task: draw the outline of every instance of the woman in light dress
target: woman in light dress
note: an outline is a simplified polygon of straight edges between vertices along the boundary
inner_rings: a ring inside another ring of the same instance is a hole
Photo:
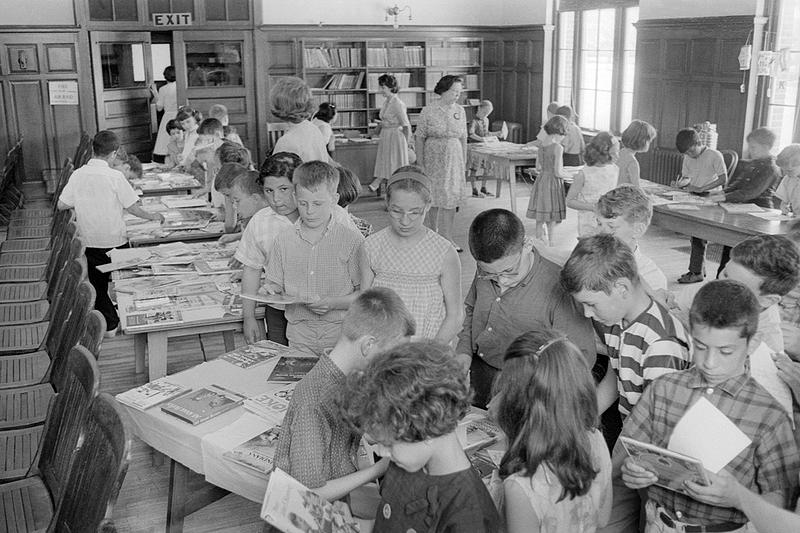
[[[170,140],[166,127],[169,121],[176,118],[178,107],[177,103],[176,82],[175,70],[173,66],[167,66],[163,72],[163,77],[168,82],[156,91],[155,84],[151,85],[150,89],[155,100],[157,111],[163,111],[163,115],[161,119],[154,149],[153,154],[159,158],[163,162],[168,153],[167,146]]]
[[[380,135],[374,171],[375,178],[369,186],[373,192],[378,192],[382,183],[390,178],[395,170],[409,164],[409,150],[411,134],[411,128],[406,109],[406,105],[397,95],[399,88],[396,78],[390,74],[383,74],[378,78],[379,92],[385,99],[379,115],[380,119]]]

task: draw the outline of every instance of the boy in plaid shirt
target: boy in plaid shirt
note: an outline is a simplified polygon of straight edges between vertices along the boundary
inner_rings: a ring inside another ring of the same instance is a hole
[[[800,460],[788,416],[768,393],[749,376],[746,368],[758,322],[759,308],[755,295],[743,284],[729,279],[710,282],[697,293],[690,311],[690,323],[694,366],[687,370],[663,376],[650,384],[625,422],[622,435],[666,448],[672,432],[687,410],[703,397],[714,405],[750,439],[751,443],[724,467],[723,471],[734,477],[744,486],[761,494],[764,499],[785,509],[798,485]],[[631,489],[647,489],[648,501],[646,506],[647,524],[645,532],[745,531],[747,518],[740,510],[704,502],[723,502],[713,498],[716,477],[710,474],[711,486],[703,487],[687,482],[688,495],[655,486],[656,476],[639,465],[618,444],[614,451],[614,464],[624,483]],[[723,492],[723,483],[715,488]]]

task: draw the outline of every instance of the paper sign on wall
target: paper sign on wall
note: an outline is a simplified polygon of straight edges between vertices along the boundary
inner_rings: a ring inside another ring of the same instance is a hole
[[[79,105],[78,85],[77,81],[50,81],[48,84],[50,105]]]

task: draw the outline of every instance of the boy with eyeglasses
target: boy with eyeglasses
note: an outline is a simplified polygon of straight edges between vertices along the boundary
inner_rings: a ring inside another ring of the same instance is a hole
[[[594,337],[590,322],[579,311],[573,299],[559,286],[559,266],[541,256],[525,238],[525,231],[521,219],[506,209],[492,209],[480,213],[471,224],[469,231],[470,250],[477,263],[477,271],[465,301],[465,316],[456,351],[470,369],[471,384],[475,392],[473,404],[485,408],[490,398],[493,379],[501,369],[504,354],[511,341],[523,333],[543,326],[561,331],[583,351],[589,369],[594,365],[596,355]]]

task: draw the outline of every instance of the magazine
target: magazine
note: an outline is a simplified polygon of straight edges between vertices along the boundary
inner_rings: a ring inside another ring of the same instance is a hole
[[[301,380],[315,365],[318,359],[313,357],[281,357],[275,368],[267,379],[267,381],[274,382],[296,382]]]
[[[341,501],[331,503],[309,489],[280,469],[274,469],[270,477],[261,511],[261,518],[273,526],[286,533],[328,532],[333,533],[358,533],[360,529],[358,524],[351,514],[347,504]]]
[[[164,377],[141,386],[116,395],[116,399],[121,403],[142,411],[181,395],[191,390],[190,388],[170,382]]]
[[[164,220],[162,224],[162,229],[167,230],[190,229],[201,229],[207,227],[213,216],[212,212],[194,209],[188,209],[184,210],[176,210],[163,212]]]
[[[703,464],[697,459],[656,446],[623,436],[619,436],[620,440],[629,456],[633,457],[640,466],[656,474],[658,478],[656,485],[678,492],[687,494],[684,482],[689,481],[702,485],[710,485]]]
[[[719,205],[726,213],[732,213],[743,214],[756,212],[756,213],[765,211],[761,207],[755,204],[751,203],[736,203],[720,202]]]
[[[238,272],[242,269],[235,269],[230,267],[228,259],[208,259],[202,260],[195,261],[193,266],[199,274],[204,275],[231,274]]]
[[[245,369],[254,367],[270,360],[284,352],[288,349],[287,347],[268,340],[263,340],[255,343],[247,345],[222,355],[220,359]]]
[[[160,199],[162,204],[171,209],[185,208],[198,207],[206,207],[207,203],[204,198],[195,198],[188,196],[165,196]]]
[[[230,450],[223,453],[223,457],[264,474],[268,474],[272,471],[274,464],[274,457],[281,429],[281,426],[275,426],[254,437]]]
[[[196,391],[186,394],[167,403],[161,407],[163,411],[189,423],[196,425],[226,412],[240,405],[245,397],[218,385],[210,385]]]
[[[246,409],[261,417],[269,422],[277,425],[282,423],[290,403],[294,388],[294,384],[286,387],[266,393],[244,400],[243,405]]]
[[[457,430],[457,434],[464,450],[468,452],[480,449],[494,443],[504,437],[502,431],[496,423],[489,419],[486,412],[476,408],[472,408],[470,412],[460,421]]]
[[[242,293],[241,297],[245,299],[267,304],[272,305],[285,305],[307,303],[298,297],[291,296],[284,294],[252,294]]]
[[[161,309],[157,310],[151,310],[140,312],[131,312],[126,315],[126,330],[133,330],[137,328],[144,328],[152,326],[161,326],[174,324],[178,324],[183,322],[181,311],[174,309]]]

